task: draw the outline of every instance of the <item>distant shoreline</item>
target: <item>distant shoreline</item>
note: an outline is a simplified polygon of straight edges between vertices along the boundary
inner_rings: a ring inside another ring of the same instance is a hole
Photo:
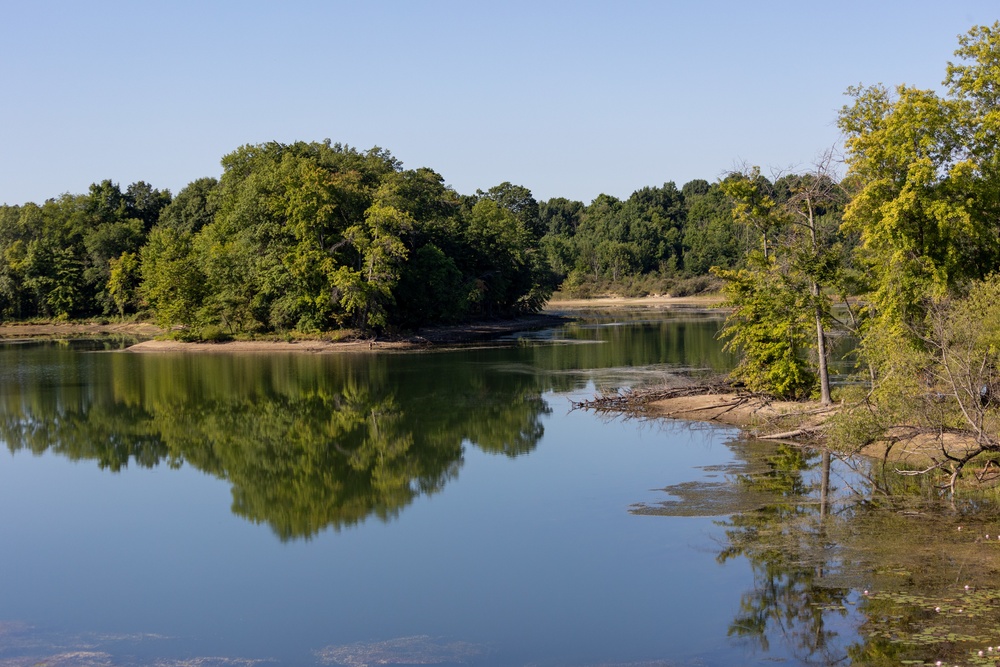
[[[381,336],[344,340],[303,339],[290,341],[278,340],[239,340],[215,343],[209,342],[185,342],[174,340],[147,340],[129,347],[126,351],[140,353],[174,352],[221,353],[295,352],[300,353],[376,353],[386,351],[395,351],[433,349],[438,350],[453,346],[488,340],[516,332],[557,326],[566,321],[566,318],[551,314],[539,314],[510,319],[428,328],[403,336]]]
[[[679,306],[686,307],[700,307],[708,309],[720,308],[725,297],[720,294],[715,294],[675,297],[666,295],[637,297],[630,297],[608,296],[578,299],[555,299],[548,302],[545,308],[545,312],[556,312],[567,310],[606,308],[610,309],[643,307],[656,308]]]
[[[602,309],[691,307],[718,308],[723,298],[719,295],[684,297],[655,296],[643,297],[601,297],[586,299],[566,299],[550,301],[540,314],[505,320],[477,322],[473,324],[426,328],[408,336],[367,338],[358,340],[332,341],[301,339],[294,342],[278,341],[235,341],[223,343],[193,343],[165,340],[149,340],[139,344],[141,351],[190,349],[220,351],[225,346],[234,351],[298,350],[307,352],[328,351],[369,351],[369,342],[374,342],[371,349],[410,349],[434,345],[463,343],[532,328],[557,325],[565,312]],[[130,336],[152,339],[165,334],[166,330],[150,322],[99,323],[95,322],[0,322],[0,341],[58,339],[103,336]]]
[[[0,325],[0,342],[15,340],[36,339],[60,339],[77,337],[114,336],[154,337],[166,333],[161,327],[149,322],[98,323],[94,322],[45,322],[41,323],[29,322],[5,322]]]

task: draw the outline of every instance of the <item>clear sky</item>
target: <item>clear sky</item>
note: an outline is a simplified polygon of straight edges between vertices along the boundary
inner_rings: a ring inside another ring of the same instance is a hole
[[[650,1],[420,1],[297,2],[0,0],[0,202],[15,204],[86,191],[90,183],[109,178],[124,187],[138,179],[175,193],[195,178],[221,175],[220,158],[244,143],[329,139],[363,149],[377,145],[390,150],[407,168],[432,167],[463,195],[507,181],[528,187],[539,200],[560,196],[589,202],[602,192],[623,198],[642,186],[716,178],[739,163],[758,164],[767,169],[807,168],[820,152],[842,142],[834,121],[848,85],[882,83],[938,88],[962,32],[1000,19],[997,0],[937,0],[808,2]]]

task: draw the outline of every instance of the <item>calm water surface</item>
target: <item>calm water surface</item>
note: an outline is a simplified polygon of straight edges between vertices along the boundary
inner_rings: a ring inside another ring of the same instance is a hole
[[[732,362],[716,342],[717,317],[640,313],[614,319],[599,316],[484,347],[426,354],[338,355],[143,355],[106,351],[92,344],[0,345],[0,561],[0,665],[366,665],[370,664],[631,665],[829,664],[931,657],[944,651],[940,642],[901,646],[889,639],[901,614],[915,627],[943,600],[961,600],[953,574],[986,590],[1000,547],[972,539],[996,523],[962,508],[873,511],[873,486],[840,463],[832,465],[828,504],[818,500],[824,474],[820,455],[740,440],[733,430],[717,426],[614,420],[571,409],[571,403],[603,389],[667,380],[679,372],[725,371]],[[912,544],[945,533],[962,554],[917,556]],[[954,620],[975,641],[997,624],[996,609],[981,600],[975,633],[963,619]],[[918,581],[929,560],[951,569],[929,583]],[[949,639],[949,654],[974,657],[977,644]],[[882,556],[863,548],[876,535]],[[868,501],[842,500],[856,491]]]

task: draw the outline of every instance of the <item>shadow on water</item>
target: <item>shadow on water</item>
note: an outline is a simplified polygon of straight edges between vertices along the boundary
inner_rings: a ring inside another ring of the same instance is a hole
[[[1000,512],[995,502],[978,498],[948,501],[928,483],[914,477],[884,476],[875,462],[831,460],[830,454],[779,444],[738,439],[727,443],[735,455],[734,464],[710,471],[709,481],[685,483],[663,489],[672,497],[659,503],[634,505],[630,511],[636,514],[674,516],[717,516],[725,536],[715,557],[720,564],[744,557],[753,570],[754,586],[742,594],[728,633],[757,655],[815,665],[996,665],[1000,660]]]

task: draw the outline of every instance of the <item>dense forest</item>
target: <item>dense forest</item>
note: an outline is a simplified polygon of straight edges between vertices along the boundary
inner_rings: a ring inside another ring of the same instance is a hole
[[[312,332],[343,328],[382,330],[537,312],[556,288],[576,297],[613,292],[631,295],[700,291],[719,282],[708,278],[711,267],[734,268],[757,242],[758,230],[738,225],[722,182],[692,181],[679,188],[673,183],[639,189],[625,200],[602,194],[589,204],[558,197],[538,203],[526,187],[505,183],[465,196],[454,191],[430,168],[407,170],[384,149],[361,150],[328,142],[243,146],[223,158],[221,178],[198,178],[175,195],[140,181],[124,188],[108,180],[93,184],[87,194],[66,194],[39,204],[0,207],[0,319],[44,318],[149,317],[166,326],[183,325],[190,331],[255,332]],[[790,196],[794,175],[766,183],[780,198]]]

